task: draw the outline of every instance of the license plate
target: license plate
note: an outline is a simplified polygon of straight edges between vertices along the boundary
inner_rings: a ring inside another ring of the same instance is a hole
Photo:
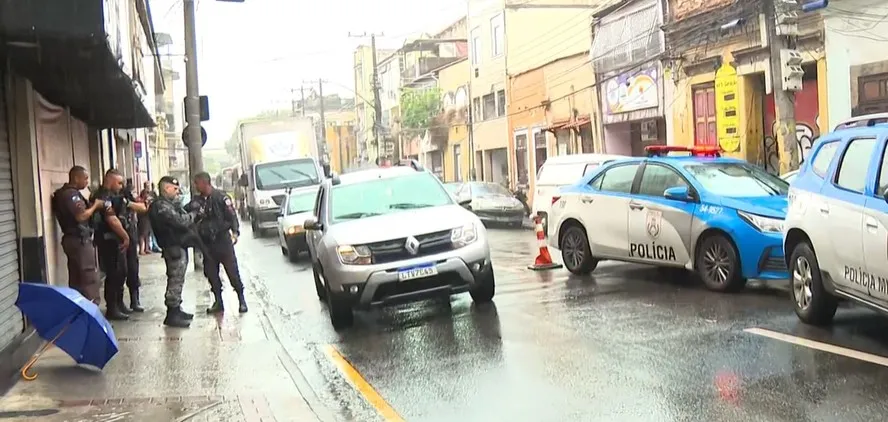
[[[421,278],[433,276],[438,274],[436,266],[426,266],[424,267],[417,267],[403,270],[399,271],[398,275],[399,281],[404,281]]]

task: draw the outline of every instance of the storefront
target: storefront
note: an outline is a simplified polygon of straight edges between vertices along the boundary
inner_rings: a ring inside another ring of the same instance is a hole
[[[652,62],[640,69],[621,74],[606,76],[606,81],[599,90],[603,112],[604,153],[632,156],[643,156],[645,147],[651,145],[666,145],[665,121],[663,112],[661,67],[658,62]]]
[[[6,73],[0,66],[0,351],[8,345],[19,335],[23,332],[24,322],[21,314],[15,306],[20,276],[19,256],[15,206],[13,187],[13,164],[11,156],[7,107]]]

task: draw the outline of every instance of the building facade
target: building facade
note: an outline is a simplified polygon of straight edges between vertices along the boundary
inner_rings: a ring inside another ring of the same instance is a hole
[[[469,62],[466,57],[445,66],[438,70],[438,83],[442,98],[442,110],[447,114],[448,132],[446,146],[443,156],[443,166],[444,182],[464,182],[470,180],[471,152],[468,141],[468,116],[469,98],[468,93],[469,71]]]
[[[673,56],[664,72],[665,90],[671,101],[666,104],[666,115],[671,118],[671,143],[682,145],[718,145],[729,155],[756,163],[773,173],[778,173],[780,159],[774,131],[776,114],[773,96],[770,92],[771,81],[768,40],[761,28],[763,10],[758,2],[732,2],[724,0],[705,4],[672,0],[669,4],[672,14],[665,26],[667,49]],[[824,57],[823,20],[818,13],[805,13],[799,10],[797,49],[802,54],[804,75],[803,90],[796,93],[795,113],[799,147],[802,161],[811,145],[825,128],[829,109],[826,99],[827,63]],[[846,79],[839,86],[847,92],[852,82]]]
[[[51,211],[50,200],[52,193],[67,181],[68,170],[75,164],[90,169],[93,179],[100,178],[103,171],[113,166],[124,167],[114,135],[116,129],[132,130],[154,126],[153,106],[146,97],[156,66],[144,66],[141,57],[156,57],[150,11],[146,1],[129,1],[107,1],[97,8],[82,8],[76,3],[54,2],[50,11],[33,2],[31,8],[0,4],[0,13],[4,18],[0,26],[0,119],[0,375],[9,380],[41,342],[14,305],[20,280],[61,285],[67,284],[66,260],[59,246],[60,232]]]

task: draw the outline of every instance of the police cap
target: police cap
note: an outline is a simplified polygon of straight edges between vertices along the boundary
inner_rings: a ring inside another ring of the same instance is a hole
[[[158,185],[171,184],[179,187],[179,183],[178,179],[171,176],[163,176],[159,181]]]

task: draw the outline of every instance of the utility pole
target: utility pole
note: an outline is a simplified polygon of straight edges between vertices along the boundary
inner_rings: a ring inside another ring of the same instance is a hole
[[[383,36],[385,33],[374,33],[368,34],[366,33],[354,35],[349,32],[349,37],[356,37],[363,38],[369,36],[371,40],[371,58],[373,68],[372,81],[374,117],[373,132],[374,140],[377,150],[377,159],[383,158],[382,151],[382,143],[380,139],[380,129],[382,125],[382,110],[380,92],[379,94],[380,86],[378,76],[378,62],[376,44],[376,36]]]
[[[186,74],[186,94],[185,101],[186,127],[185,134],[187,140],[189,163],[189,182],[187,186],[191,186],[191,181],[196,174],[203,171],[202,142],[201,135],[197,56],[195,4],[194,0],[183,0],[184,16],[185,48]],[[194,269],[200,272],[203,268],[203,261],[199,248],[193,248],[194,254]],[[196,196],[196,190],[192,189],[192,196]]]
[[[305,97],[304,86],[300,86],[301,100],[301,113],[302,117],[305,117]]]
[[[291,89],[291,116],[295,117],[297,113],[297,105],[295,95],[295,89]]]
[[[800,161],[795,118],[795,91],[801,90],[803,73],[801,66],[802,56],[795,48],[795,40],[798,35],[797,14],[786,6],[797,6],[794,1],[780,0],[765,0],[764,5],[766,27],[770,56],[771,90],[774,98],[776,123],[774,133],[777,143],[779,162],[779,175],[799,168]]]
[[[318,80],[319,88],[319,115],[321,131],[321,140],[324,146],[326,144],[326,137],[325,114],[324,102],[323,85],[324,81],[321,79]]]

